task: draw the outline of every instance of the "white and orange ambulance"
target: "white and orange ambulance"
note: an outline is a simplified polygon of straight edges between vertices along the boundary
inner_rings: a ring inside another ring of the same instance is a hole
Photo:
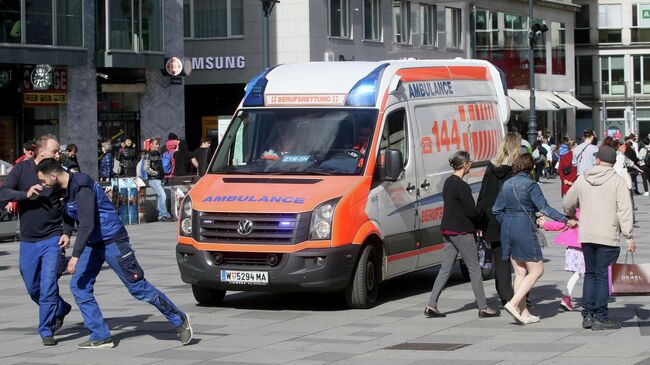
[[[220,304],[226,291],[344,291],[349,307],[368,308],[376,301],[379,282],[440,264],[443,244],[439,229],[442,212],[442,185],[451,172],[447,159],[458,150],[469,150],[475,165],[468,181],[477,192],[488,160],[495,155],[510,113],[506,86],[500,71],[488,62],[458,59],[454,60],[413,60],[378,62],[344,62],[280,65],[257,75],[246,87],[245,96],[231,122],[206,174],[189,193],[182,204],[179,222],[177,259],[183,281],[190,283],[196,300],[204,304]]]

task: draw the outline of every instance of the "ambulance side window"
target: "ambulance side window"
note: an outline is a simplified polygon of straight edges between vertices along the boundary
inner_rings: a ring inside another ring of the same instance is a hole
[[[381,137],[379,148],[379,161],[387,149],[401,150],[404,162],[404,166],[406,166],[408,161],[408,148],[407,117],[405,109],[400,109],[392,111],[387,117],[385,125]]]

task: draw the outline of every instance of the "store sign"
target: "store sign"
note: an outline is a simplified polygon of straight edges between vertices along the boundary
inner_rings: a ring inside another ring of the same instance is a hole
[[[30,80],[34,90],[45,90],[49,89],[52,84],[52,67],[49,65],[37,65],[32,71],[30,76]]]
[[[60,92],[67,92],[67,68],[52,68],[50,80],[49,85],[46,89],[38,89],[35,87],[33,75],[37,74],[42,74],[43,70],[36,72],[38,66],[33,68],[29,67],[23,70],[23,86],[25,91],[37,91]],[[36,76],[37,80],[40,76]],[[40,84],[42,81],[37,82]]]
[[[106,93],[144,93],[146,90],[146,83],[137,83],[135,84],[101,84],[101,92]]]
[[[98,114],[98,120],[103,122],[110,121],[136,121],[140,120],[140,112],[109,112],[100,111]]]
[[[0,70],[0,88],[7,87],[13,79],[13,70]]]
[[[172,57],[168,59],[167,60],[165,64],[165,69],[169,76],[180,76],[183,71],[183,62],[177,57]]]
[[[244,56],[222,56],[218,57],[193,57],[191,65],[193,70],[215,70],[238,69],[244,69],[246,66],[246,60]]]
[[[36,106],[65,104],[67,101],[67,93],[51,93],[29,92],[25,92],[23,95],[23,104],[26,106]]]
[[[638,6],[638,10],[639,14],[638,19],[639,19],[638,24],[639,27],[650,27],[650,4],[639,4]]]

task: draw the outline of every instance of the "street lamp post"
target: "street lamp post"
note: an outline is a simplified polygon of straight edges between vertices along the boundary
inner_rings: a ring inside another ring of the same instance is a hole
[[[541,25],[537,23],[533,24],[533,0],[528,0],[529,10],[529,25],[530,27],[528,35],[529,40],[528,61],[530,84],[530,101],[528,131],[528,141],[532,146],[536,140],[537,130],[536,114],[535,93],[534,62],[534,49],[537,43],[536,37],[541,34],[547,31],[548,27],[544,24]]]
[[[269,52],[269,18],[276,3],[279,3],[279,0],[260,0],[262,3],[263,17],[262,28],[263,26],[262,32],[263,54],[263,65],[264,69],[269,68]]]

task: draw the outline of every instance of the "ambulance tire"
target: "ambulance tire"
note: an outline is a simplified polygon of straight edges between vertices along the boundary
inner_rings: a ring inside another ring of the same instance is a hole
[[[487,269],[481,268],[482,279],[485,281],[493,278],[493,272],[491,268]],[[460,262],[460,266],[461,272],[465,281],[470,281],[470,277],[469,272],[466,265],[461,261]]]
[[[363,250],[353,274],[352,281],[345,291],[345,296],[348,307],[355,309],[364,309],[371,308],[375,303],[377,298],[379,281],[381,269],[376,247],[367,244]]]
[[[225,296],[226,292],[225,290],[221,290],[202,287],[196,285],[192,285],[192,291],[195,299],[199,304],[209,306],[217,306],[221,305]]]

